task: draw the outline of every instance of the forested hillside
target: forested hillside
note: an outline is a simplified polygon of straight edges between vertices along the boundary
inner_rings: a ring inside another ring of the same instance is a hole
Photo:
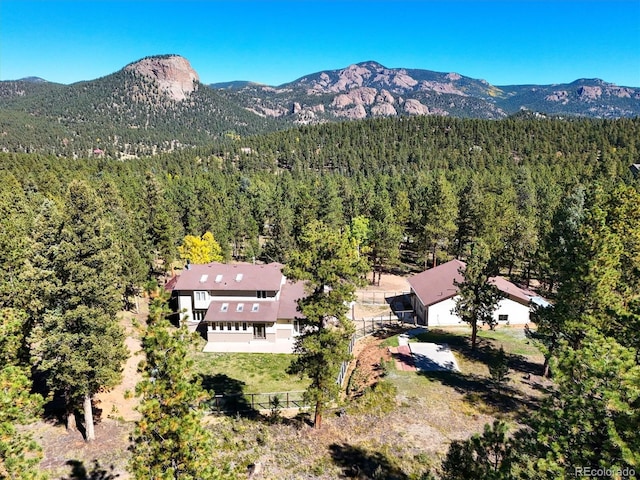
[[[61,156],[89,157],[98,149],[101,155],[111,157],[142,156],[205,144],[225,135],[244,135],[273,130],[277,120],[262,118],[238,106],[237,93],[221,92],[202,86],[191,93],[186,101],[177,101],[166,98],[157,83],[130,70],[123,70],[99,79],[67,85],[21,81],[0,82],[0,102],[2,138],[0,144],[5,151],[38,152]]]
[[[637,160],[640,149],[640,121],[627,119],[577,121],[514,119],[499,121],[465,120],[436,117],[418,117],[402,119],[383,119],[305,127],[261,136],[226,140],[211,147],[123,162],[106,159],[71,159],[40,155],[2,154],[3,185],[24,208],[7,209],[7,232],[28,221],[22,213],[18,223],[11,219],[17,212],[35,212],[44,197],[60,199],[71,180],[81,179],[103,194],[104,201],[115,202],[127,222],[117,221],[118,228],[129,225],[131,232],[120,232],[132,241],[139,256],[148,257],[155,248],[150,232],[161,230],[158,217],[162,219],[168,240],[166,261],[174,257],[175,247],[184,235],[212,231],[227,255],[245,259],[285,260],[302,226],[313,218],[344,228],[360,215],[371,220],[371,243],[375,243],[377,235],[394,235],[389,254],[396,259],[401,244],[406,255],[418,254],[405,265],[422,266],[426,245],[435,239],[423,238],[427,222],[442,223],[432,214],[437,203],[447,201],[453,205],[451,220],[457,222],[455,230],[438,240],[443,258],[462,254],[468,239],[479,235],[488,238],[503,258],[504,268],[527,265],[540,279],[545,280],[543,242],[552,227],[552,218],[563,197],[581,186],[588,189],[597,181],[608,188],[620,182],[633,182],[629,166]]]
[[[518,464],[534,478],[562,478],[594,442],[582,437],[569,441],[572,429],[601,432],[595,442],[607,447],[587,454],[591,465],[629,466],[638,461],[638,330],[640,287],[640,185],[628,167],[640,157],[640,119],[570,120],[515,118],[497,121],[415,117],[320,125],[249,137],[228,136],[209,146],[125,161],[102,158],[70,158],[44,154],[0,153],[0,309],[3,331],[20,349],[2,346],[3,359],[24,369],[2,371],[16,382],[26,382],[32,367],[47,378],[46,387],[62,395],[68,416],[84,401],[85,412],[95,391],[116,383],[122,350],[102,348],[100,342],[83,342],[87,337],[121,341],[122,333],[106,318],[127,304],[144,283],[170,269],[184,236],[212,232],[226,259],[287,262],[300,243],[306,226],[317,220],[332,231],[346,233],[367,259],[371,271],[418,271],[454,257],[467,259],[477,244],[485,246],[498,270],[518,284],[536,287],[557,304],[551,315],[539,317],[539,328],[532,340],[541,344],[548,359],[556,358],[558,389],[530,423],[542,436],[510,444],[506,450],[515,452],[499,469]],[[487,471],[456,477],[454,466],[473,461],[475,444],[454,443],[443,478],[482,478]],[[604,397],[576,387],[584,382]],[[600,362],[610,354],[618,362],[611,365]],[[91,299],[88,306],[78,302],[79,294]],[[561,438],[552,436],[556,427],[563,431]],[[557,452],[573,451],[569,460]],[[59,363],[60,344],[66,360]],[[38,405],[37,397],[24,400]]]

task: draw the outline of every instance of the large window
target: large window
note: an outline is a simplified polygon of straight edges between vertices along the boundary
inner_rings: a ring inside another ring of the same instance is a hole
[[[193,310],[193,319],[198,322],[204,320],[205,314],[206,314],[206,310]]]
[[[207,296],[207,292],[205,291],[196,291],[195,290],[194,295],[196,301],[206,301]]]

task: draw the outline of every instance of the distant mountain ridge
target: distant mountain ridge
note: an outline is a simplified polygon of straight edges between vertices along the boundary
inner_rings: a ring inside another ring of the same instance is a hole
[[[110,156],[137,156],[207,144],[220,137],[262,133],[298,125],[381,117],[420,115],[436,115],[466,118],[501,119],[525,110],[547,114],[596,118],[640,117],[640,88],[622,87],[596,79],[581,79],[569,84],[497,86],[453,72],[443,73],[418,69],[388,68],[374,61],[363,62],[340,69],[317,72],[278,86],[269,86],[247,81],[224,82],[207,86],[200,83],[199,75],[184,57],[170,54],[143,58],[110,75],[93,80],[64,85],[33,77],[15,81],[0,81],[0,116],[4,119],[0,136],[0,149],[6,151],[42,151],[58,155],[92,155],[98,151]]]
[[[448,115],[460,117],[500,119],[525,109],[554,114],[602,118],[634,117],[640,115],[640,89],[614,85],[598,79],[581,79],[569,84],[497,86],[452,72],[444,73],[418,69],[388,68],[374,61],[367,61],[336,70],[317,72],[276,87],[251,84],[238,84],[237,92],[246,92],[251,99],[247,106],[257,113],[269,116],[288,117],[295,123],[311,123],[341,119],[357,119],[379,116],[416,115]]]

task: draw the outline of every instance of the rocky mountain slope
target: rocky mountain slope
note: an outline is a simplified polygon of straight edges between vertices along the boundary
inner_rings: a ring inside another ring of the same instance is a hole
[[[5,151],[44,152],[59,155],[104,155],[121,157],[145,155],[198,145],[204,145],[225,135],[246,135],[277,129],[279,121],[254,114],[243,107],[237,92],[223,92],[211,89],[199,83],[198,76],[185,59],[174,54],[146,58],[128,65],[118,72],[95,80],[66,85],[43,82],[19,81],[0,82],[0,149]]]
[[[200,83],[198,75],[185,58],[175,55],[162,55],[141,59],[110,75],[94,80],[67,85],[56,84],[33,78],[0,82],[0,150],[27,152],[35,151],[61,155],[104,155],[122,157],[137,156],[210,143],[216,138],[265,132],[297,125],[380,117],[430,115],[490,119],[501,119],[525,109],[542,113],[600,118],[636,117],[640,115],[640,89],[617,86],[600,80],[579,80],[570,84],[541,86],[533,85],[496,87],[483,80],[478,80],[455,73],[443,73],[417,69],[388,68],[372,61],[351,65],[343,69],[319,72],[276,87],[247,82],[229,82],[207,86]]]
[[[308,123],[344,119],[358,119],[379,116],[418,115],[447,115],[461,117],[500,119],[524,109],[556,114],[604,118],[631,117],[640,115],[640,89],[621,87],[598,80],[579,80],[571,84],[543,86],[494,86],[483,80],[474,79],[455,73],[444,73],[415,69],[391,69],[375,62],[370,61],[348,66],[343,69],[316,73],[277,87],[252,84],[245,82],[230,83],[227,87],[246,94],[248,101],[247,107],[262,115],[287,118],[295,123]]]

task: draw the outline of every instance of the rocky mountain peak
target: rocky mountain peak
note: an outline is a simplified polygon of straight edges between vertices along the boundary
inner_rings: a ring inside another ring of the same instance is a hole
[[[192,92],[198,88],[199,77],[186,58],[176,55],[164,55],[144,58],[125,67],[125,71],[132,71],[149,79],[158,84],[161,90],[170,98],[177,101],[182,101]]]

